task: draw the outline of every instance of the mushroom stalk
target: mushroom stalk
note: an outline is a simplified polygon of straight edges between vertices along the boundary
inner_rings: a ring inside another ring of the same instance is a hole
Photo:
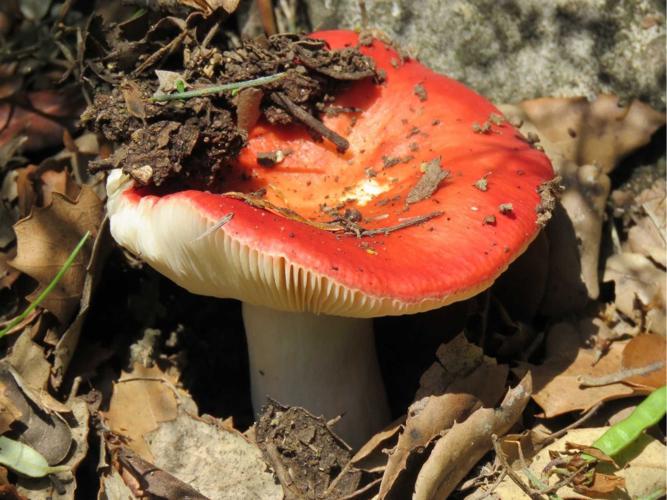
[[[269,397],[283,404],[302,407],[315,415],[323,415],[325,419],[343,416],[333,429],[354,448],[360,447],[374,432],[378,431],[389,422],[388,405],[376,355],[372,320],[331,316],[300,312],[284,312],[243,302],[243,316],[248,346],[252,400],[256,416]]]

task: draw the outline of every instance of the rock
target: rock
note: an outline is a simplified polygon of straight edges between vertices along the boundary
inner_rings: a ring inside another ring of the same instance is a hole
[[[538,0],[456,0],[436,2],[431,0],[366,0],[368,27],[383,30],[406,49],[434,69],[461,81],[496,102],[511,102],[543,96],[593,96],[599,93],[612,93],[627,99],[638,98],[661,110],[665,110],[665,5],[651,0],[616,1],[608,0],[560,0],[549,2]],[[313,29],[359,28],[361,23],[359,0],[305,0]]]

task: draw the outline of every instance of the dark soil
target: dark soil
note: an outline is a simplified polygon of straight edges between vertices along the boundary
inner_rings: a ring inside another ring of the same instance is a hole
[[[181,31],[166,31],[159,48],[130,64],[126,48],[149,49],[148,39],[160,32],[159,27],[166,23],[164,19],[150,27],[149,34],[139,41],[131,41],[119,27],[104,34],[108,48],[98,57],[104,72],[90,79],[94,84],[94,100],[81,117],[84,124],[118,146],[110,157],[91,163],[91,171],[120,168],[143,185],[163,186],[176,183],[180,186],[210,187],[216,181],[224,179],[225,167],[246,144],[247,131],[261,116],[270,123],[287,124],[300,121],[317,138],[331,140],[342,152],[349,147],[346,140],[324,126],[318,115],[326,112],[335,95],[350,82],[376,76],[373,60],[364,56],[354,47],[331,51],[325,42],[299,35],[286,34],[243,41],[239,47],[226,49],[224,44],[209,45],[211,31],[200,42],[195,31]],[[283,75],[277,80],[238,92],[224,92],[188,98],[178,98],[179,93],[235,82],[243,82],[273,75]],[[180,48],[166,62],[159,52],[176,41]],[[163,98],[165,94],[173,94],[174,99],[156,102],[155,97]],[[152,70],[164,71],[159,79]]]

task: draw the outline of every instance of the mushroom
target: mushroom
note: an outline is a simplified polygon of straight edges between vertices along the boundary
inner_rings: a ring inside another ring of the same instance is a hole
[[[437,308],[475,295],[489,287],[539,233],[540,188],[553,178],[549,160],[518,133],[491,103],[459,83],[434,72],[414,60],[404,60],[389,46],[377,40],[359,47],[387,77],[380,86],[367,79],[353,84],[335,99],[340,112],[324,114],[324,124],[349,140],[349,149],[342,154],[329,142],[316,140],[301,126],[280,127],[261,122],[249,131],[248,144],[231,167],[222,186],[215,192],[188,189],[166,193],[139,186],[119,171],[113,171],[108,178],[108,207],[114,239],[160,272],[194,294],[241,299],[249,353],[253,405],[257,413],[268,396],[284,404],[298,405],[327,418],[344,415],[335,429],[356,447],[390,419],[385,394],[376,358],[371,317],[410,314]],[[344,30],[314,34],[336,48],[358,45],[358,35]],[[266,165],[266,152],[281,160]]]

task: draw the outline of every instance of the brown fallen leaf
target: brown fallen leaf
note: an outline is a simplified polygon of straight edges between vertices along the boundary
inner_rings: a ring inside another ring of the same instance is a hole
[[[71,451],[61,464],[70,468],[72,476],[58,485],[46,477],[37,479],[33,478],[21,477],[17,482],[18,491],[32,500],[74,500],[77,489],[77,470],[81,463],[88,454],[88,436],[90,428],[90,415],[87,402],[81,398],[73,398],[67,402],[71,410],[68,421],[73,443]]]
[[[19,408],[15,405],[10,396],[7,392],[7,388],[4,382],[0,378],[0,435],[7,433],[11,428],[12,424],[23,416],[23,414]]]
[[[591,102],[584,97],[572,98],[561,98],[547,97],[524,101],[518,105],[522,113],[522,118],[533,123],[537,128],[543,144],[548,141],[561,156],[574,162],[578,165],[599,165],[604,173],[608,173],[629,153],[648,143],[653,133],[665,124],[665,114],[655,110],[646,104],[636,100],[627,105],[621,105],[618,97],[610,95],[601,95]]]
[[[0,103],[0,146],[20,134],[25,135],[27,139],[23,146],[23,150],[28,152],[56,146],[61,144],[64,127],[63,123],[72,122],[83,110],[81,93],[72,94],[47,90],[28,93],[24,98],[12,100],[17,104],[6,102]],[[39,111],[34,113],[31,108]]]
[[[352,458],[351,462],[356,469],[371,473],[382,473],[386,466],[387,460],[386,449],[392,449],[396,444],[401,428],[405,421],[405,417],[401,417],[381,431],[377,433],[366,443],[362,446]]]
[[[585,495],[594,498],[610,494],[617,490],[621,493],[625,488],[625,479],[611,474],[606,474],[595,472],[593,475],[593,480],[591,484],[575,484],[574,488],[577,492]]]
[[[120,378],[114,385],[108,411],[101,413],[109,428],[115,433],[128,438],[128,447],[141,457],[151,462],[155,460],[145,439],[146,434],[157,429],[160,423],[175,419],[177,415],[178,400],[173,388],[176,380],[170,378],[156,366],[148,368],[136,363],[130,373],[123,372]]]
[[[521,120],[523,124],[520,130],[525,134],[538,133],[540,143],[551,160],[555,171],[561,177],[565,190],[560,199],[568,218],[554,217],[549,232],[550,237],[561,240],[549,242],[554,246],[564,242],[579,253],[579,267],[571,263],[560,266],[560,272],[551,272],[542,309],[548,314],[559,315],[584,307],[585,301],[572,301],[572,283],[576,284],[579,273],[591,300],[599,296],[598,262],[605,206],[610,190],[611,183],[608,175],[621,159],[636,149],[648,143],[653,133],[665,123],[665,115],[638,101],[626,106],[619,106],[616,96],[603,95],[591,102],[583,98],[542,98],[523,102],[515,106],[500,106],[504,113],[513,120]],[[570,254],[552,247],[549,260],[560,260]],[[559,264],[549,263],[552,269]]]
[[[627,449],[614,458],[621,467],[618,471],[612,464],[601,464],[597,466],[598,473],[611,474],[625,480],[625,491],[616,490],[609,494],[597,496],[597,498],[606,498],[612,500],[626,500],[630,498],[639,498],[658,493],[664,494],[667,479],[667,469],[665,461],[665,445],[649,435],[643,434]],[[553,466],[553,457],[565,454],[565,442],[572,441],[583,443],[592,443],[609,428],[588,428],[572,429],[564,436],[541,450],[533,457],[528,466],[532,476],[539,478],[549,486],[553,486],[560,480],[556,474],[548,475],[543,472]],[[509,477],[505,477],[494,489],[494,494],[502,499],[530,500]],[[561,498],[592,498],[588,495],[576,492],[570,484],[564,484],[553,493]],[[526,485],[531,483],[525,470],[518,470],[517,473]],[[490,486],[482,488],[480,493],[489,491]]]
[[[666,303],[665,296],[665,282],[667,278],[667,273],[654,265],[652,261],[643,255],[636,253],[614,254],[607,259],[604,274],[604,281],[615,281],[615,296],[614,303],[620,312],[638,324],[642,323],[642,316],[646,314],[646,328],[652,331],[659,331],[664,328]]]
[[[416,401],[409,407],[406,421],[395,448],[390,451],[380,488],[379,497],[384,498],[389,495],[399,477],[411,461],[411,466],[419,466],[414,462],[427,459],[423,454],[428,445],[457,423],[465,420],[473,412],[482,406],[493,407],[504,391],[508,370],[506,365],[499,365],[491,358],[484,356],[480,348],[468,342],[462,332],[450,342],[439,347],[437,351],[438,362],[434,363],[422,377]]]
[[[40,390],[46,389],[51,366],[46,357],[45,351],[42,347],[32,340],[42,328],[42,323],[39,319],[32,327],[26,329],[19,335],[6,358],[8,362],[21,377],[26,384],[33,389]]]
[[[539,366],[526,364],[532,372],[535,387],[533,398],[543,409],[545,419],[573,411],[585,411],[601,401],[621,398],[646,393],[647,391],[620,383],[616,383],[593,387],[581,387],[580,377],[598,377],[617,372],[621,369],[621,355],[626,342],[613,342],[607,353],[596,363],[595,350],[587,347],[580,334],[578,327],[571,323],[562,322],[552,326],[547,335],[545,362]]]
[[[40,174],[39,178],[41,185],[41,193],[42,206],[47,206],[51,204],[53,199],[53,193],[59,193],[70,199],[76,199],[80,191],[79,187],[73,180],[65,169],[58,170],[52,169],[46,169]]]
[[[116,450],[117,461],[135,477],[141,486],[142,493],[152,495],[161,498],[185,498],[195,500],[207,500],[208,498],[198,492],[197,490],[151,463],[144,460],[129,449],[122,447]]]
[[[642,214],[633,218],[637,223],[628,230],[627,248],[630,252],[641,253],[663,267],[667,267],[667,252],[666,248],[667,236],[667,206],[666,183],[665,179],[659,179],[649,188],[640,193],[637,197],[633,199],[635,204],[641,208]]]
[[[656,334],[645,334],[634,337],[625,347],[622,356],[622,364],[625,369],[632,369],[644,367],[660,361],[664,361],[667,357],[667,343],[664,336]],[[663,367],[648,374],[635,376],[625,379],[625,383],[656,389],[663,386],[667,377],[667,372],[663,364]]]
[[[77,201],[72,201],[61,195],[53,193],[53,204],[44,208],[36,208],[30,216],[21,220],[14,226],[17,236],[17,256],[9,263],[17,269],[37,280],[41,286],[29,296],[27,300],[34,300],[43,287],[47,285],[53,278],[86,231],[90,231],[95,236],[103,218],[103,204],[90,188],[83,186]],[[90,258],[93,241],[89,240],[58,284],[41,304],[57,317],[61,324],[66,324],[78,306],[86,273],[86,267]]]
[[[492,447],[492,439],[494,435],[503,435],[519,420],[530,398],[532,387],[530,375],[526,375],[516,387],[509,389],[504,399],[498,408],[480,408],[463,422],[455,424],[435,445],[429,457],[419,472],[414,489],[413,500],[429,500],[435,498],[446,498],[472,468]]]
[[[33,207],[37,202],[38,196],[34,186],[33,179],[34,176],[38,170],[37,165],[28,165],[28,166],[21,168],[15,170],[16,174],[15,180],[16,190],[16,194],[18,201],[18,209],[19,217],[23,218],[28,216]]]
[[[161,423],[157,429],[146,434],[145,438],[155,459],[154,464],[197,490],[201,494],[216,500],[231,500],[251,498],[271,500],[283,500],[283,491],[263,458],[262,453],[255,443],[250,442],[238,431],[229,429],[219,420],[209,416],[197,417],[179,407],[177,419]],[[329,457],[323,456],[325,462]],[[178,496],[170,498],[184,498]]]
[[[83,285],[79,310],[67,329],[59,336],[53,350],[53,360],[51,370],[51,385],[56,389],[60,388],[71,361],[77,349],[83,326],[89,310],[93,293],[101,279],[105,261],[113,247],[108,218],[105,218],[93,243],[92,253],[89,263],[89,271],[86,275]]]
[[[44,456],[49,464],[54,465],[59,463],[66,458],[72,447],[72,432],[65,419],[59,414],[42,405],[41,400],[27,388],[21,377],[3,360],[0,366],[0,382],[4,388],[4,396],[11,401],[12,406],[21,413],[17,420],[21,424],[17,430],[18,438],[35,449]],[[63,408],[68,413],[72,412],[71,407],[67,406]]]

